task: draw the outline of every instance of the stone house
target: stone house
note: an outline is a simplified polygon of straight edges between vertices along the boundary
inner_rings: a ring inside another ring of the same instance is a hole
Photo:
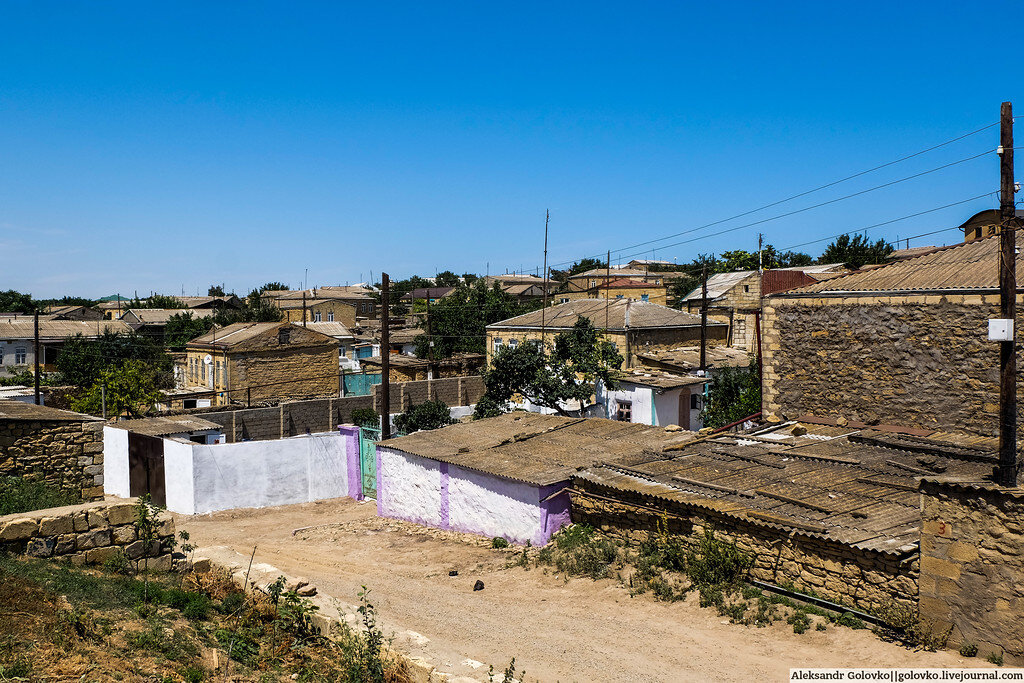
[[[703,427],[701,415],[705,390],[709,380],[706,378],[645,369],[634,369],[620,377],[616,389],[608,389],[599,381],[595,390],[596,404],[592,409],[601,417],[622,422],[665,427],[675,424],[684,430],[697,431]]]
[[[768,294],[810,284],[846,271],[844,264],[824,264],[762,271],[753,270],[719,273],[709,276],[707,282],[707,307],[709,316],[729,322],[731,331],[729,344],[753,353],[757,351],[756,317],[761,307],[761,297]],[[691,313],[699,315],[703,300],[703,289],[699,286],[682,298],[682,308]]]
[[[661,272],[650,273],[646,268],[598,268],[570,276],[567,281],[565,291],[572,292],[584,292],[604,284],[625,278],[635,280],[652,283],[656,285],[663,285],[665,278]]]
[[[320,288],[315,287],[307,290],[266,290],[261,296],[262,300],[283,310],[287,307],[294,308],[297,304],[300,310],[304,294],[308,304],[313,301],[320,299],[327,299],[339,301],[351,305],[355,310],[356,319],[374,319],[378,317],[375,299],[371,296],[373,290],[356,286],[325,286]],[[355,322],[345,324],[349,327],[355,327]],[[341,323],[345,320],[335,319]],[[297,319],[301,320],[301,313]]]
[[[214,389],[214,405],[225,405],[231,402],[245,402],[306,398],[318,396],[337,395],[339,391],[339,341],[327,335],[289,322],[238,323],[214,330],[190,342],[186,347],[185,371],[186,389]]]
[[[999,344],[987,340],[987,319],[999,317],[998,270],[998,238],[994,236],[948,247],[921,256],[819,282],[806,287],[765,297],[764,306],[764,411],[793,416],[805,414],[838,415],[865,421],[873,420],[987,436],[996,436],[999,377]],[[1018,233],[1017,269],[1021,271],[1024,234]],[[1024,403],[1018,405],[1024,419]],[[1018,311],[1023,296],[1018,292]]]
[[[640,301],[647,301],[664,306],[667,305],[667,290],[666,285],[623,277],[606,283],[603,282],[584,291],[571,291],[558,294],[554,297],[560,303],[580,299],[621,299],[625,298]]]
[[[90,307],[78,305],[52,305],[45,308],[45,313],[53,319],[60,320],[77,320],[81,321],[90,320],[101,320],[105,317],[100,310]]]
[[[120,320],[128,325],[133,330],[140,334],[156,338],[158,341],[163,339],[166,326],[171,317],[182,314],[190,314],[193,319],[207,318],[216,315],[218,311],[212,308],[201,308],[199,309],[129,309],[122,314]]]
[[[307,298],[304,303],[302,299],[280,299],[277,304],[283,315],[284,321],[301,323],[304,319],[306,323],[339,323],[348,328],[354,327],[356,323],[356,305],[339,299],[325,298]]]
[[[21,477],[41,481],[87,500],[103,499],[103,447],[102,420],[96,417],[17,401],[0,401],[0,475]]]
[[[997,209],[987,209],[979,212],[972,216],[958,228],[964,233],[964,242],[969,242],[1000,234],[1001,211]],[[1024,218],[1024,210],[1019,209],[1015,212],[1017,218]]]
[[[587,317],[596,328],[601,329],[623,357],[623,368],[632,368],[636,362],[636,353],[670,349],[682,346],[695,346],[700,344],[700,317],[653,303],[626,299],[580,299],[522,315],[486,326],[488,365],[494,354],[507,344],[514,347],[525,341],[543,339],[550,344],[558,333],[571,329],[580,317]],[[708,346],[726,343],[728,336],[728,324],[709,319],[707,329]]]

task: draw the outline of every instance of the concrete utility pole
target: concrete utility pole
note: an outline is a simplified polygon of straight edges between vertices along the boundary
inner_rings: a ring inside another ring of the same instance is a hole
[[[37,309],[34,313],[34,401],[35,405],[40,405],[40,347],[39,324],[39,314]]]
[[[700,313],[701,317],[700,340],[700,369],[702,372],[706,370],[706,357],[707,325],[707,266],[705,265],[702,271],[702,288],[701,309]]]
[[[1015,231],[1016,225],[1013,150],[1013,125],[1012,106],[1010,102],[1003,102],[1001,106],[1000,212],[1001,218],[999,276],[1001,318],[1009,320],[1010,340],[1000,342],[999,452],[999,464],[995,472],[997,482],[1004,486],[1017,486],[1018,478],[1017,433],[1017,406],[1015,330],[1016,292],[1016,258]]]
[[[388,440],[391,436],[390,413],[390,375],[389,305],[389,277],[388,273],[382,273],[382,288],[381,301],[382,305],[381,344],[382,377],[381,388],[382,405],[381,440]]]

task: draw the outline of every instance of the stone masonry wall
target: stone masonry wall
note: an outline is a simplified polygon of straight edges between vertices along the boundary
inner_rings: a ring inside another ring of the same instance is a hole
[[[138,537],[133,521],[135,517],[135,501],[102,501],[4,516],[0,516],[0,551],[42,558],[64,558],[75,564],[102,564],[122,550],[130,562],[143,562],[150,568],[166,570],[172,566],[171,543],[175,533],[173,520],[165,513],[159,517],[158,541],[148,548]]]
[[[358,408],[369,408],[373,405],[371,396],[354,396],[343,398],[318,399],[282,403],[273,407],[203,412],[202,417],[223,426],[227,443],[249,440],[272,440],[301,434],[333,431],[338,425],[351,422],[351,412]]]
[[[258,353],[233,355],[229,356],[230,399],[242,402],[309,398],[319,396],[338,395],[340,388],[337,344],[294,348],[285,346],[280,349],[262,350]]]
[[[412,406],[421,404],[429,400],[441,400],[450,407],[474,405],[485,392],[484,380],[480,375],[467,376],[396,383],[392,384],[390,390],[391,413],[400,413]],[[372,386],[373,407],[379,414],[383,408],[380,384]]]
[[[913,297],[870,297],[807,299],[766,299],[764,310],[764,410],[794,418],[806,413],[822,416],[840,415],[852,419],[994,436],[997,432],[999,361],[998,343],[987,341],[987,319],[998,316],[997,296],[924,296]],[[1017,383],[1024,390],[1024,367]],[[1024,403],[1020,403],[1020,415],[1024,419]]]
[[[921,541],[920,610],[921,620],[939,632],[950,631],[948,646],[955,649],[965,643],[977,644],[980,656],[1003,652],[1005,664],[1024,666],[1024,498],[1024,489],[999,489],[991,484],[965,485],[926,479],[921,485],[923,513]]]
[[[751,578],[778,585],[786,584],[847,606],[872,612],[895,603],[911,606],[917,601],[918,560],[916,554],[902,558],[878,553],[863,551],[824,539],[790,535],[785,531],[751,523],[707,510],[698,510],[660,500],[655,502],[632,493],[609,489],[587,481],[575,480],[571,501],[571,518],[574,523],[586,523],[606,533],[632,543],[641,542],[657,531],[659,523],[665,523],[667,532],[695,545],[708,527],[713,529],[717,537],[735,542],[740,549],[754,557],[754,565],[750,572]]]
[[[103,499],[103,446],[101,421],[50,421],[0,420],[0,475],[16,476],[43,481],[52,486],[81,496],[83,500]]]

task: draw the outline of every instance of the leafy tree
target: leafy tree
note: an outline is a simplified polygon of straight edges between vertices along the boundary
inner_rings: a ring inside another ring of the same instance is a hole
[[[58,299],[54,298],[38,300],[36,302],[37,306],[42,310],[49,306],[83,306],[90,307],[94,306],[96,302],[94,300],[81,297],[71,296],[65,296]]]
[[[164,344],[171,349],[183,349],[188,342],[208,332],[215,324],[213,318],[196,318],[191,311],[185,311],[171,316],[168,320],[164,332]]]
[[[522,396],[534,404],[552,409],[564,416],[568,415],[562,404],[571,401],[579,402],[581,409],[588,405],[594,393],[596,381],[601,380],[609,389],[617,386],[618,369],[624,360],[610,341],[606,340],[587,318],[581,316],[572,329],[558,334],[554,340],[554,346],[550,354],[539,342],[524,342],[515,348],[505,347],[493,358],[493,367],[484,374],[485,398],[483,410],[489,411],[506,406],[514,396]]]
[[[435,281],[437,287],[458,287],[461,283],[459,277],[451,271],[447,270],[437,274]]]
[[[172,383],[172,361],[163,348],[146,337],[133,332],[118,332],[106,331],[97,340],[87,339],[80,334],[67,339],[57,359],[56,365],[63,382],[85,388],[93,387],[105,370],[118,367],[129,361],[140,360],[152,375],[154,384],[159,387],[169,387]]]
[[[208,289],[208,296],[219,296],[217,297],[225,296],[225,294],[222,286],[218,285],[211,285]]]
[[[274,291],[288,291],[289,287],[283,283],[275,281],[276,282],[269,282],[265,284],[260,288],[259,292]]]
[[[156,382],[156,376],[147,364],[139,360],[129,360],[118,366],[102,369],[96,381],[80,398],[72,402],[74,410],[98,415],[102,414],[103,392],[105,387],[107,414],[117,416],[142,417],[154,411],[154,405],[163,399]]]
[[[7,312],[15,312],[29,314],[34,312],[37,308],[36,304],[29,294],[21,293],[12,289],[4,292],[0,292],[0,311]]]
[[[537,309],[541,302],[523,304],[499,288],[496,284],[488,288],[485,280],[479,279],[471,286],[462,286],[448,296],[431,305],[429,324],[431,336],[422,335],[416,339],[416,355],[421,358],[427,358],[431,352],[429,342],[434,341],[433,353],[435,358],[449,357],[455,352],[484,352],[486,348],[486,326]]]
[[[883,263],[893,250],[893,245],[880,238],[872,244],[863,234],[858,234],[852,238],[848,235],[841,235],[827,247],[819,259],[818,263],[845,263],[849,268],[857,269],[864,265],[871,264]]]
[[[173,296],[158,294],[154,294],[146,299],[140,299],[136,297],[123,303],[122,310],[126,310],[130,308],[139,309],[186,309],[185,304],[179,299]]]
[[[706,405],[702,413],[704,427],[720,427],[757,413],[761,410],[761,392],[756,361],[752,360],[748,368],[724,368],[714,373]]]
[[[480,279],[477,275],[470,273],[465,273],[461,276],[465,284],[470,286],[474,284],[477,279]]]
[[[594,269],[607,267],[607,261],[603,261],[599,259],[588,258],[584,258],[576,262],[569,269],[565,270],[552,269],[550,272],[551,279],[563,284],[567,282],[569,277],[581,273]]]
[[[431,400],[415,406],[410,407],[407,411],[395,417],[394,422],[395,428],[402,433],[409,434],[417,431],[437,429],[455,422],[450,416],[449,407],[441,400]]]
[[[352,423],[361,427],[377,428],[381,428],[381,416],[372,408],[357,408],[352,411],[350,418]]]

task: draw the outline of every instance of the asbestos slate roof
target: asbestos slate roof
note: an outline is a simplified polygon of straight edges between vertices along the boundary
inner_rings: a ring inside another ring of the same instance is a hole
[[[185,415],[165,416],[119,421],[114,426],[139,434],[150,436],[164,436],[172,434],[223,429],[221,425],[194,415],[183,414]]]
[[[453,425],[436,430],[420,432],[382,442],[380,446],[473,470],[539,486],[544,486],[567,480],[575,471],[603,462],[633,463],[649,459],[663,447],[683,443],[696,437],[695,433],[684,431],[667,432],[662,428],[595,418],[571,418],[522,412],[516,412],[493,418]]]
[[[102,419],[90,415],[82,414],[24,402],[12,400],[0,401],[0,420],[31,421],[37,421],[86,422],[93,422]]]
[[[999,236],[987,238],[943,248],[868,270],[859,271],[840,277],[830,279],[776,296],[793,296],[855,292],[892,292],[980,290],[994,291],[998,289],[998,264]],[[1016,236],[1018,272],[1024,265],[1024,231],[1018,231]]]
[[[698,370],[700,366],[700,347],[681,347],[666,351],[649,351],[641,350],[635,354],[638,359],[673,366],[684,371]],[[750,354],[746,350],[725,346],[708,346],[705,353],[706,363],[709,368],[736,367],[747,367],[750,363]]]
[[[850,426],[803,424],[809,431],[802,436],[793,436],[793,422],[752,433],[723,435],[696,442],[659,458],[629,466],[607,464],[575,474],[576,488],[585,496],[588,484],[628,493],[647,498],[654,507],[668,502],[742,518],[793,533],[828,539],[863,550],[902,555],[918,550],[920,517],[918,479],[939,474],[980,478],[991,471],[996,454],[974,446],[948,443],[939,439],[870,428],[851,431]]]
[[[60,340],[80,334],[87,338],[93,338],[101,336],[105,331],[120,333],[129,333],[133,331],[124,321],[102,320],[80,321],[45,319],[41,317],[39,324],[40,338],[47,341]],[[32,339],[34,335],[34,323],[31,317],[20,317],[16,319],[8,319],[0,318],[0,340],[7,339]]]
[[[542,320],[547,329],[570,329],[581,316],[590,319],[596,328],[604,328],[606,319],[608,329],[618,331],[625,330],[627,310],[629,329],[655,328],[692,327],[700,325],[700,316],[684,312],[649,302],[620,299],[579,299],[488,325],[486,329],[525,328],[541,328]],[[708,327],[723,326],[727,324],[708,320]]]

